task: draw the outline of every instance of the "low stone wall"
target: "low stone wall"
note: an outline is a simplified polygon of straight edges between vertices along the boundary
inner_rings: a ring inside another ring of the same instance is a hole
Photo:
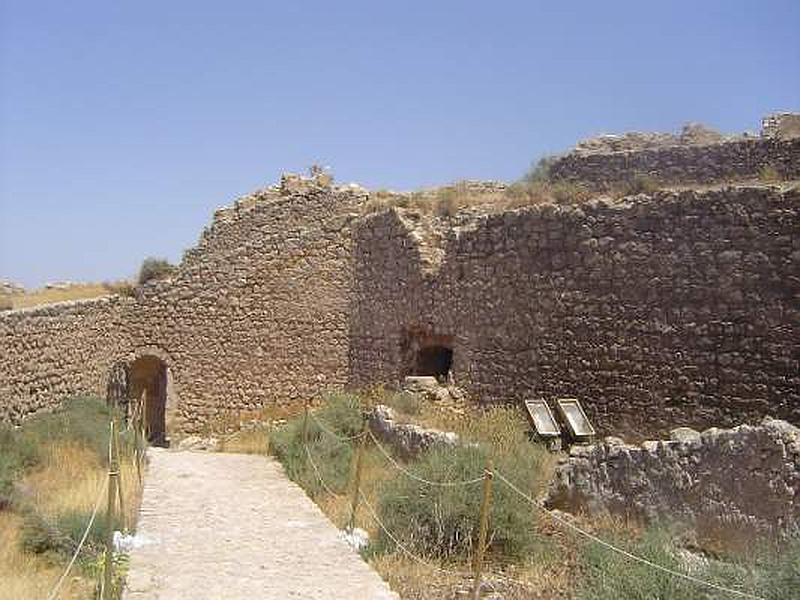
[[[393,447],[403,458],[408,459],[414,458],[423,452],[437,446],[455,446],[459,440],[458,435],[453,432],[444,432],[433,429],[427,429],[415,424],[405,423],[397,423],[393,409],[383,405],[377,405],[369,415],[369,425],[372,432],[379,440]]]
[[[674,431],[670,441],[648,441],[639,446],[627,445],[617,438],[609,438],[593,446],[573,446],[569,456],[557,468],[547,502],[549,506],[576,512],[609,513],[650,521],[667,518],[688,523],[703,531],[723,531],[746,537],[750,534],[785,535],[797,530],[800,522],[800,430],[784,421],[766,418],[757,426],[742,425],[728,430],[712,428],[700,433],[684,427]]]
[[[129,347],[128,312],[134,301],[130,298],[106,297],[96,299],[64,302],[43,306],[0,313],[0,422],[18,423],[24,417],[37,411],[54,407],[66,397],[83,394],[104,395],[113,364]]]
[[[680,145],[632,151],[597,153],[572,152],[557,159],[551,166],[549,172],[552,180],[578,182],[602,189],[641,177],[663,184],[709,184],[760,178],[768,168],[783,179],[800,179],[800,138],[786,139],[775,138],[746,138],[706,145]]]

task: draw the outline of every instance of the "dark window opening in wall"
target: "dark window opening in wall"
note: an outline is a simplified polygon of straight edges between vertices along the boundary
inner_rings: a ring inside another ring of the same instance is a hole
[[[434,346],[424,347],[419,349],[416,357],[415,374],[425,376],[434,376],[441,381],[446,381],[448,377],[452,365],[453,353],[452,348],[436,345]]]

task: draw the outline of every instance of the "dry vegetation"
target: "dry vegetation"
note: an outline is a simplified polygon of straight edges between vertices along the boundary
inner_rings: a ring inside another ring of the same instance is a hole
[[[573,598],[578,599],[655,598],[716,599],[728,597],[624,559],[562,527],[525,502],[519,502],[495,479],[495,494],[484,590],[487,596],[494,590],[509,600],[529,598]],[[355,524],[369,533],[370,543],[361,553],[405,600],[466,597],[471,587],[471,562],[481,486],[467,492],[442,492],[409,479],[395,470],[375,445],[365,445],[360,489],[383,522],[414,556],[387,539],[365,505],[360,505]],[[492,456],[496,467],[535,497],[543,492],[557,458],[527,440],[525,421],[516,409],[504,408],[481,411],[447,408],[402,394],[393,394],[377,389],[358,396],[336,395],[318,405],[312,414],[337,436],[351,436],[361,432],[361,407],[383,401],[403,413],[404,420],[458,432],[462,439],[477,443],[479,450],[467,448],[445,452],[428,452],[404,465],[408,470],[428,479],[458,478],[481,471],[486,456]],[[357,444],[336,440],[309,418],[307,425],[308,447],[327,486],[322,486],[302,446],[304,416],[300,415],[233,436],[224,448],[231,451],[262,452],[267,448],[282,462],[289,477],[302,486],[337,527],[346,528],[350,519],[353,473]],[[762,548],[741,555],[720,542],[712,559],[693,567],[693,574],[732,588],[761,591],[763,597],[778,600],[800,583],[800,543],[789,544],[782,554]],[[685,547],[696,547],[696,538],[670,526],[644,527],[639,523],[575,516],[578,525],[635,553],[683,573],[690,568],[681,556]]]
[[[379,212],[392,207],[402,208],[446,218],[455,216],[459,211],[477,208],[486,212],[496,212],[546,204],[559,205],[579,205],[599,196],[618,198],[643,193],[650,194],[662,188],[652,177],[635,176],[629,181],[600,190],[579,182],[550,179],[549,172],[553,157],[545,157],[536,163],[522,179],[507,186],[497,185],[487,187],[475,182],[461,181],[441,188],[407,193],[397,193],[381,190],[372,193],[364,208],[365,213]]]
[[[27,308],[59,302],[92,299],[112,295],[132,296],[135,291],[136,285],[142,285],[148,282],[167,278],[175,273],[176,267],[165,259],[148,257],[143,261],[137,276],[137,284],[125,280],[97,283],[65,283],[12,294],[0,293],[0,311]]]
[[[86,600],[94,597],[97,577],[101,562],[102,540],[105,533],[106,486],[108,470],[106,458],[109,412],[101,400],[81,399],[68,402],[65,407],[53,413],[32,418],[21,429],[0,431],[0,583],[0,600],[17,600],[23,598],[45,598],[61,575],[79,540],[100,495],[101,510],[75,567],[62,588],[59,598],[70,600]],[[140,491],[129,437],[123,437],[121,458],[122,488],[125,510],[124,523],[127,530],[134,527],[140,499]]]
[[[115,293],[110,284],[96,283],[74,284],[63,289],[45,288],[27,291],[24,293],[5,296],[10,302],[10,307],[14,309],[24,308],[64,301],[97,298]]]

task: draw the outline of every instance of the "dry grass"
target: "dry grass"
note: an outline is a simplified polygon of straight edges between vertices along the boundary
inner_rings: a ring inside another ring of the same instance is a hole
[[[459,211],[478,208],[486,212],[495,212],[545,204],[576,205],[585,202],[597,194],[581,184],[568,182],[549,182],[544,180],[518,182],[508,186],[504,189],[482,189],[467,182],[460,182],[437,189],[405,193],[393,193],[385,191],[373,192],[361,210],[367,214],[379,212],[395,207],[445,218],[454,217]]]
[[[0,600],[15,600],[45,598],[63,572],[63,566],[54,564],[49,560],[40,556],[23,553],[20,548],[21,516],[8,512],[0,512]],[[59,596],[63,600],[76,600],[88,598],[94,584],[81,578],[70,577],[65,583]]]
[[[14,309],[24,308],[47,304],[64,301],[96,298],[109,295],[113,293],[108,284],[96,283],[78,284],[70,286],[65,289],[40,289],[28,291],[22,294],[10,295],[11,302]]]
[[[241,430],[223,438],[220,442],[219,450],[223,452],[247,454],[266,454],[269,449],[269,438],[267,429],[261,427],[251,430]]]
[[[393,474],[386,467],[385,459],[376,448],[366,447],[362,464],[361,491],[373,507],[377,505],[378,496],[381,485]],[[318,499],[317,503],[329,519],[340,528],[345,527],[349,522],[352,503],[352,488],[349,484],[345,494],[324,494]],[[378,527],[370,515],[367,508],[362,505],[357,509],[356,520],[356,526],[366,530],[372,537],[377,534]],[[351,465],[351,472],[350,483],[353,479],[352,472],[355,465]]]
[[[47,461],[44,467],[25,479],[21,487],[31,495],[32,503],[46,518],[70,511],[92,512],[98,493],[107,480],[107,472],[86,449],[69,445],[64,448],[54,445],[48,452],[54,462]],[[45,598],[61,575],[66,565],[46,555],[37,555],[23,552],[20,543],[22,517],[12,512],[0,512],[0,600],[17,600],[25,598]],[[135,474],[135,467],[130,460],[122,465],[123,477],[122,481],[126,510],[125,522],[129,527],[135,520],[140,500],[140,490]],[[89,598],[96,582],[81,573],[79,569],[74,569],[65,583],[59,597],[65,600],[75,600]],[[105,492],[100,507],[105,507]]]
[[[63,515],[85,515],[87,521],[100,495],[100,516],[106,509],[108,472],[96,450],[66,435],[49,441],[39,439],[39,463],[16,483],[17,496],[10,509],[0,511],[0,600],[45,598],[61,575],[66,565],[66,557],[50,552],[40,554],[23,551],[23,530],[31,514],[57,528]],[[133,456],[123,455],[121,465],[121,485],[124,504],[124,528],[131,529],[135,522],[141,497],[141,492]],[[67,600],[85,599],[92,596],[96,581],[77,564],[62,587],[59,598]]]
[[[58,514],[70,512],[90,513],[93,509],[100,490],[107,486],[108,472],[98,459],[95,453],[80,444],[68,441],[50,445],[45,451],[44,466],[30,474],[22,483],[22,489],[27,491],[28,499],[34,507],[44,515],[52,517]],[[136,467],[133,457],[122,459],[120,466],[122,495],[125,507],[124,522],[128,527],[135,522],[141,498],[141,490],[136,473]],[[105,503],[101,500],[101,506],[106,507]],[[107,498],[106,491],[102,497]]]
[[[456,594],[470,590],[470,580],[457,574],[445,567],[441,570],[430,566],[424,565],[400,553],[380,555],[372,558],[368,561],[388,583],[393,590],[399,593],[403,600],[417,600],[444,599],[458,597],[469,597]]]

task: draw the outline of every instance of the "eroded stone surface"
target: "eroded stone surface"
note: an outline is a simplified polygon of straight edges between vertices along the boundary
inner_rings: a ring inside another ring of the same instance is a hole
[[[353,599],[398,600],[387,585],[347,544],[336,529],[300,488],[287,479],[278,463],[260,456],[170,451],[151,448],[137,537],[147,542],[132,551],[125,599],[130,600],[242,600],[295,598],[300,599]]]
[[[586,510],[596,513],[607,511],[619,515],[655,520],[664,517],[708,528],[737,528],[749,534],[787,535],[800,527],[800,430],[784,421],[766,418],[758,426],[741,425],[732,429],[711,428],[700,433],[682,427],[670,441],[649,441],[637,446],[605,442],[573,452],[558,466],[548,497],[548,505],[573,511]]]
[[[412,423],[397,423],[393,409],[383,405],[377,405],[371,412],[369,416],[369,425],[373,433],[378,439],[391,446],[401,455],[407,459],[416,457],[421,453],[436,446],[451,447],[459,444],[459,436],[455,433],[426,428]]]

